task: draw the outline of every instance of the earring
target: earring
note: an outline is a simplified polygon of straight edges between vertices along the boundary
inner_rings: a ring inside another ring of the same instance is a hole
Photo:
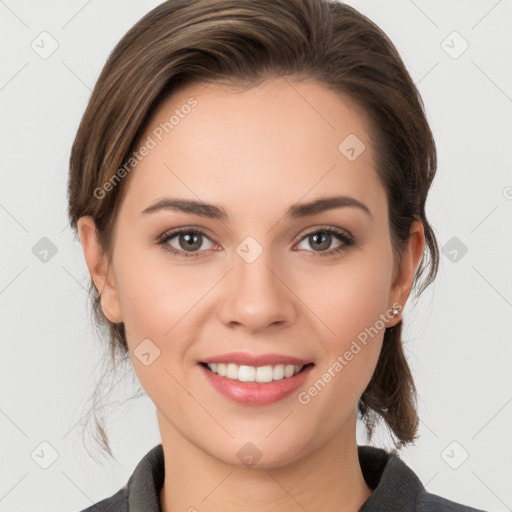
[[[395,315],[399,314],[399,310],[396,308],[392,308],[392,312],[393,316],[397,316]]]

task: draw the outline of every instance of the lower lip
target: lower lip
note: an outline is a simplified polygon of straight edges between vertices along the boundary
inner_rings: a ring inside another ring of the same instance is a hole
[[[243,403],[249,405],[264,405],[276,402],[284,398],[292,393],[304,383],[313,367],[313,365],[308,366],[300,372],[292,377],[282,379],[265,383],[249,382],[243,382],[225,377],[219,375],[210,371],[202,365],[199,365],[200,369],[205,375],[212,386],[218,391],[226,397],[236,402]]]

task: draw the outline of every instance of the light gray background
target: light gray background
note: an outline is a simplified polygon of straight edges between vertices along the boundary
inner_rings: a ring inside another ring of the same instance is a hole
[[[98,374],[99,343],[94,339],[87,307],[88,274],[79,242],[74,240],[66,218],[67,166],[71,144],[91,90],[110,51],[128,28],[160,1],[138,0],[54,0],[50,1],[0,0],[0,126],[2,186],[0,190],[1,254],[0,297],[1,316],[0,403],[0,511],[48,510],[69,512],[83,508],[119,490],[144,454],[160,441],[153,405],[147,397],[113,408],[107,425],[117,461],[98,467],[83,448],[78,425]],[[427,209],[441,245],[463,243],[468,251],[454,262],[443,253],[438,278],[414,307],[410,301],[405,309],[407,349],[419,392],[420,441],[400,454],[431,492],[486,510],[512,510],[512,448],[511,321],[512,313],[512,185],[511,156],[512,74],[510,64],[512,44],[512,2],[508,0],[465,1],[377,0],[349,2],[377,23],[394,41],[422,94],[438,148],[439,168]],[[32,48],[46,31],[59,43],[56,51],[44,60]],[[31,250],[45,236],[56,245],[56,254],[43,263]],[[126,378],[109,395],[113,401],[130,397],[136,389]],[[39,466],[49,461],[51,449],[41,443],[49,443],[59,456],[46,470]],[[374,441],[380,446],[391,447],[389,438],[382,431]],[[460,56],[465,40],[470,46]],[[359,442],[366,442],[360,428]]]

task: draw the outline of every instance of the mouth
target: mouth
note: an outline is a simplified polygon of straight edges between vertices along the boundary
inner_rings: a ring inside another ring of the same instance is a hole
[[[259,366],[252,366],[234,363],[200,362],[198,367],[205,378],[204,383],[211,386],[222,395],[232,401],[248,406],[263,406],[278,402],[290,396],[305,384],[314,367],[314,363],[298,364],[279,364]],[[290,359],[285,362],[290,363]]]
[[[232,363],[200,362],[199,364],[212,373],[222,377],[243,383],[248,383],[252,382],[261,384],[285,380],[293,377],[305,371],[314,365],[314,363],[307,363],[302,365],[286,364],[282,364],[258,366],[240,365]]]
[[[315,365],[313,361],[287,355],[274,353],[254,354],[246,352],[231,352],[206,358],[201,361],[197,361],[197,365],[204,377],[204,383],[232,401],[252,406],[261,406],[271,404],[282,400],[291,395],[306,383]]]

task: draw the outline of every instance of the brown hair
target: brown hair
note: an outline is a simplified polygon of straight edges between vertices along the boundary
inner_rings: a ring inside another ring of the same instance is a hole
[[[95,191],[112,178],[132,153],[152,114],[162,101],[178,89],[198,81],[223,83],[251,87],[270,77],[292,77],[296,80],[313,79],[354,101],[368,117],[377,163],[378,176],[387,194],[391,240],[396,264],[400,262],[413,220],[420,219],[424,226],[425,249],[413,280],[418,296],[434,279],[439,265],[439,251],[436,238],[425,214],[425,203],[437,166],[435,145],[420,95],[395,47],[379,27],[352,7],[333,0],[169,0],[154,8],[131,28],[112,51],[97,81],[82,119],[71,150],[68,189],[70,225],[76,231],[78,217],[91,215],[96,223],[98,240],[110,261],[112,232],[127,180],[122,180],[99,199]],[[399,448],[417,438],[416,388],[402,346],[402,321],[386,330],[382,349],[374,374],[359,401],[358,408],[371,440],[374,425],[382,418],[397,439],[395,446]],[[129,359],[124,324],[111,324],[102,313],[99,292],[91,280],[90,291],[96,326],[108,336],[111,361],[115,369],[118,355],[125,364]],[[96,416],[97,398],[93,402],[97,431],[102,447],[111,455],[108,438]]]

